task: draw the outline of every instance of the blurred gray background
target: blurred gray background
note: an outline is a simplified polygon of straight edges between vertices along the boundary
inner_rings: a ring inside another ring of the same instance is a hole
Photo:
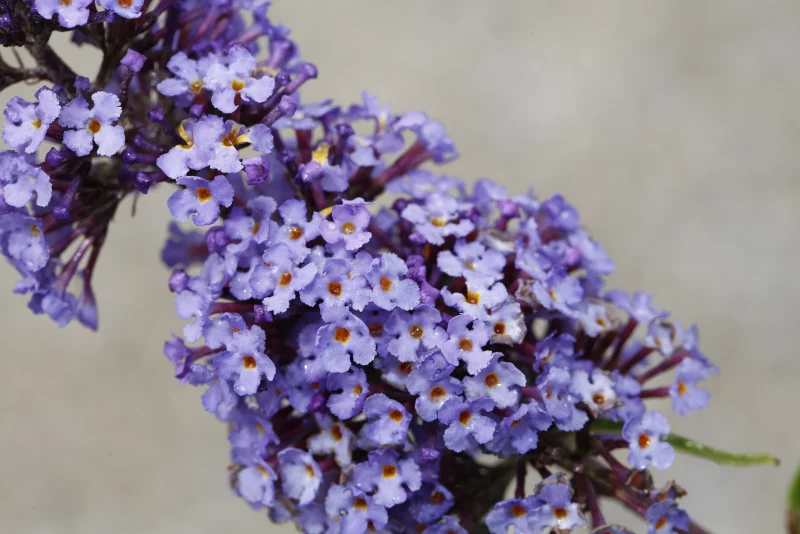
[[[730,450],[776,452],[785,462],[780,468],[731,469],[680,456],[669,474],[690,491],[683,505],[715,533],[782,532],[785,489],[800,455],[800,432],[795,409],[800,398],[797,348],[800,175],[800,1],[607,2],[349,1],[325,2],[277,0],[272,16],[293,28],[305,57],[319,66],[320,79],[309,86],[306,98],[333,96],[343,103],[355,102],[364,88],[393,103],[395,110],[423,109],[446,124],[463,156],[446,171],[465,178],[492,177],[516,193],[533,185],[541,196],[561,192],[580,209],[585,223],[618,263],[611,285],[654,292],[656,306],[673,310],[679,321],[699,323],[704,350],[724,371],[709,383],[714,398],[707,410],[685,419],[672,417],[673,430]],[[140,199],[136,218],[130,218],[130,202],[119,213],[95,280],[102,323],[98,335],[72,325],[64,331],[27,311],[25,299],[9,294],[16,276],[6,265],[0,266],[0,326],[4,367],[0,380],[0,533],[159,533],[278,532],[264,517],[230,495],[226,482],[228,451],[225,428],[202,410],[199,390],[177,385],[160,348],[171,332],[179,332],[159,255],[168,217],[165,191]],[[90,74],[95,56],[72,49],[67,59],[83,74]]]

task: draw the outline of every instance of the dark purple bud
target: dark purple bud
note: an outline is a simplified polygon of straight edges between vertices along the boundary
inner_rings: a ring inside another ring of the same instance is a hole
[[[118,18],[116,14],[111,10],[106,10],[101,12],[95,12],[90,14],[88,22],[89,24],[106,23],[111,23],[115,22]]]
[[[138,153],[130,147],[126,147],[121,154],[121,158],[124,163],[128,165],[138,164],[136,163],[145,164],[155,164],[158,156],[156,154]]]
[[[320,393],[316,393],[309,404],[307,410],[309,412],[314,412],[318,411],[325,406],[327,400],[325,396]]]
[[[498,201],[498,205],[501,216],[507,218],[512,218],[518,216],[518,212],[519,214],[517,203],[512,200],[508,199]]]
[[[53,209],[53,213],[56,220],[61,221],[67,221],[71,219],[70,210],[73,201],[77,193],[81,180],[81,176],[75,176],[70,183],[62,198],[60,203]]]
[[[270,56],[265,65],[274,70],[280,70],[292,56],[295,48],[293,42],[283,39],[277,39],[270,42]]]
[[[62,152],[55,148],[51,148],[48,152],[45,157],[45,162],[52,167],[58,167],[67,161],[72,158],[67,155],[70,152],[66,149]]]
[[[174,270],[169,279],[169,287],[170,291],[174,293],[178,293],[184,290],[188,286],[189,276],[184,270],[180,269]]]
[[[287,95],[283,95],[277,106],[270,110],[269,112],[261,122],[269,127],[279,119],[285,116],[291,117],[296,112],[297,106],[297,102],[291,97]]]
[[[77,76],[75,80],[74,85],[75,89],[80,92],[88,91],[90,89],[91,83],[89,79],[85,77],[81,76]]]
[[[435,306],[440,293],[440,291],[430,285],[427,281],[423,281],[420,285],[420,293],[421,303],[427,304],[431,306]]]
[[[246,175],[246,180],[248,185],[255,185],[265,183],[270,180],[270,170],[268,158],[265,156],[260,157],[256,157],[243,160],[243,163]]]
[[[317,68],[312,63],[303,63],[297,76],[288,83],[285,88],[285,93],[290,94],[294,92],[308,80],[316,78],[318,74]]]
[[[436,461],[439,457],[440,453],[436,448],[432,447],[423,447],[421,450],[421,457],[422,461],[426,463],[430,463]]]
[[[408,236],[410,242],[416,245],[420,245],[421,246],[427,244],[427,239],[420,233],[415,231]]]
[[[129,67],[132,71],[137,73],[141,71],[144,66],[146,59],[143,55],[139,53],[132,49],[128,49],[128,50],[121,62],[122,65]]]
[[[190,116],[194,118],[199,118],[203,116],[204,112],[205,105],[203,104],[195,104],[190,107]]]
[[[148,114],[148,117],[151,122],[160,122],[165,120],[165,114],[164,109],[160,107],[156,107],[151,109]]]
[[[206,234],[206,239],[207,247],[210,253],[219,252],[230,242],[225,234],[223,227],[217,226],[219,227],[214,227],[208,230]]]
[[[287,85],[291,79],[290,74],[284,71],[282,71],[275,75],[275,90],[279,89]]]
[[[272,322],[273,318],[272,314],[267,310],[265,306],[261,305],[254,305],[254,316],[255,323],[268,323]]]
[[[134,181],[134,187],[142,193],[147,194],[152,186],[166,180],[166,176],[159,172],[154,172],[150,173],[144,172],[137,172]]]
[[[397,199],[392,205],[392,209],[398,213],[400,213],[408,206],[409,202],[407,199],[404,199],[400,198],[402,199]]]
[[[408,268],[408,277],[417,282],[420,283],[425,280],[426,272],[425,262],[423,257],[418,255],[411,255],[406,260],[406,264]]]
[[[132,146],[138,150],[146,152],[160,153],[163,152],[163,148],[149,140],[138,134],[134,138],[132,142]]]

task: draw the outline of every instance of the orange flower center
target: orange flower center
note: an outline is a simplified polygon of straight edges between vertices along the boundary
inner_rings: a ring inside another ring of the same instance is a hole
[[[42,122],[41,118],[36,117],[38,118],[32,122],[32,126],[34,129],[38,129],[42,126]]]
[[[485,385],[490,388],[494,387],[498,385],[500,381],[498,377],[495,373],[490,373],[485,377],[484,381]]]
[[[356,496],[353,503],[353,507],[359,510],[366,510],[367,508],[367,503],[363,498],[357,497]]]
[[[209,201],[212,197],[211,191],[207,188],[203,187],[199,187],[195,192],[197,199],[202,203]]]
[[[430,221],[433,226],[439,227],[443,227],[447,222],[447,220],[443,218],[431,218]]]
[[[499,322],[494,325],[494,333],[497,335],[501,335],[505,334],[506,329],[506,325],[502,322]]]
[[[340,441],[343,437],[342,431],[338,425],[334,425],[331,429],[331,434],[335,441]]]
[[[352,391],[354,395],[360,395],[363,391],[363,389],[361,385],[360,384],[356,384]]]
[[[554,518],[558,520],[562,520],[566,518],[568,514],[566,509],[559,507],[558,508],[554,508],[552,512]]]
[[[434,401],[438,401],[446,395],[446,391],[440,386],[434,386],[429,393],[429,397]]]
[[[385,276],[380,278],[380,286],[383,291],[387,292],[391,290],[393,285],[391,280],[387,277],[386,278]]]
[[[262,474],[264,478],[269,478],[269,473],[265,467],[260,465],[258,465],[257,468],[258,471]]]
[[[463,425],[467,425],[470,422],[472,414],[469,411],[465,410],[460,413],[458,421]]]
[[[683,396],[688,392],[688,388],[684,382],[682,381],[678,381],[677,387],[677,391],[679,396]]]
[[[400,373],[407,376],[413,371],[414,367],[413,363],[411,362],[403,362],[399,364],[397,368]]]
[[[382,474],[384,478],[392,478],[396,476],[397,472],[396,466],[395,465],[387,464],[382,467]]]
[[[480,294],[469,291],[468,291],[467,295],[466,300],[469,304],[475,305],[479,304],[480,300]]]
[[[296,226],[292,226],[289,230],[288,232],[290,239],[295,240],[296,240],[303,236],[303,232],[302,228]]]
[[[651,438],[647,435],[643,433],[638,438],[638,444],[641,449],[646,449],[650,446],[651,442]]]
[[[431,495],[430,498],[431,502],[435,505],[436,505],[440,504],[446,500],[446,496],[442,493],[438,491],[434,491]]]
[[[409,329],[409,334],[412,338],[419,339],[423,336],[424,332],[423,328],[416,324],[412,324],[412,325]]]
[[[466,338],[463,338],[459,340],[458,345],[461,351],[468,352],[472,350],[473,350],[473,344],[470,339]]]
[[[605,397],[602,393],[598,392],[592,396],[592,402],[597,405],[603,405],[606,401]]]
[[[667,522],[665,517],[661,517],[657,522],[655,525],[656,530],[658,530],[662,528],[666,523]]]
[[[281,274],[279,281],[279,285],[284,287],[288,285],[292,282],[292,274],[288,272],[285,272]]]
[[[34,223],[32,223],[29,228],[30,231],[33,236],[37,238],[41,236],[41,232],[38,228]]]
[[[190,88],[194,93],[198,93],[203,89],[204,85],[202,81],[200,80],[196,80],[190,84]]]
[[[309,478],[313,478],[315,477],[315,473],[314,470],[310,465],[306,465],[305,468],[307,475]]]
[[[336,328],[334,335],[334,339],[338,342],[343,344],[347,342],[351,336],[351,334],[349,330],[340,326],[339,328]]]
[[[395,422],[401,422],[403,419],[403,413],[398,410],[392,410],[389,415],[390,419],[391,419]]]
[[[384,332],[384,328],[383,324],[375,322],[369,325],[369,330],[371,337],[380,337]]]
[[[518,504],[514,504],[511,508],[511,514],[515,517],[521,517],[525,515],[526,515],[526,511],[522,506]]]
[[[255,369],[257,366],[256,359],[252,356],[248,355],[243,357],[242,361],[244,369]]]
[[[342,288],[341,283],[337,282],[333,281],[335,282],[330,282],[328,285],[328,289],[329,293],[333,296],[338,297],[340,296],[342,292]]]
[[[89,131],[93,134],[96,134],[101,130],[102,126],[100,122],[95,119],[91,119],[88,124],[87,127]]]
[[[133,0],[118,0],[118,5],[123,8],[128,8],[132,7],[133,3]]]
[[[349,235],[353,234],[354,233],[356,229],[355,225],[351,222],[347,222],[342,225],[341,230],[344,234]]]

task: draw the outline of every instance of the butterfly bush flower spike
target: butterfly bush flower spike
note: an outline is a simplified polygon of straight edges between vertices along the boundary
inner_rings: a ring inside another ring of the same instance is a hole
[[[650,533],[687,532],[696,526],[677,503],[683,492],[655,490],[648,469],[665,469],[677,461],[665,405],[682,417],[702,409],[711,398],[701,383],[719,371],[700,350],[696,328],[683,326],[654,306],[651,294],[605,288],[614,261],[582,226],[579,210],[560,195],[518,194],[487,179],[457,179],[436,170],[459,155],[452,138],[438,120],[421,111],[398,112],[366,92],[351,103],[307,99],[306,88],[318,75],[332,76],[302,56],[287,27],[274,23],[266,1],[20,0],[0,3],[3,45],[27,47],[37,65],[0,76],[0,89],[17,80],[39,84],[32,102],[15,96],[7,102],[2,135],[10,150],[0,153],[0,251],[20,277],[13,291],[28,299],[30,309],[63,325],[76,321],[95,330],[102,314],[91,283],[112,223],[156,188],[169,190],[165,208],[172,217],[160,255],[172,270],[163,279],[185,328],[164,345],[165,368],[179,383],[201,388],[201,406],[227,426],[230,448],[229,483],[232,493],[276,522],[292,521],[307,534],[416,533],[430,534],[571,532],[585,527],[598,534],[632,532],[605,522],[599,503],[616,498],[637,514]],[[73,40],[104,55],[92,80],[76,75],[48,43],[52,32],[69,30]]]

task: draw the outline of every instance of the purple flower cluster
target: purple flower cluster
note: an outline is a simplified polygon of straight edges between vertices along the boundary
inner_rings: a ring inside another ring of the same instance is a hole
[[[450,161],[459,155],[441,124],[420,112],[395,114],[365,92],[361,102],[345,108],[328,101],[304,103],[298,91],[318,70],[300,59],[286,29],[267,18],[268,2],[163,0],[88,1],[35,0],[6,21],[7,29],[39,27],[44,31],[33,51],[43,70],[19,75],[50,80],[31,103],[15,97],[7,104],[3,138],[13,150],[0,154],[0,248],[23,277],[14,291],[31,295],[30,308],[65,324],[74,318],[95,329],[98,321],[90,277],[119,201],[163,183],[175,188],[167,203],[174,220],[162,257],[173,270],[169,280],[177,315],[188,323],[163,349],[181,383],[204,387],[203,407],[228,425],[232,459],[230,488],[255,509],[268,508],[273,521],[292,520],[307,533],[420,532],[426,534],[472,532],[484,525],[492,533],[564,532],[590,524],[598,533],[630,532],[604,522],[597,497],[613,497],[641,515],[658,534],[688,529],[689,519],[674,503],[683,492],[675,485],[657,491],[646,470],[668,468],[674,459],[666,416],[645,406],[646,398],[669,398],[678,416],[703,408],[710,398],[698,384],[718,370],[698,350],[696,329],[683,327],[652,306],[648,294],[605,290],[604,280],[615,264],[581,226],[578,211],[560,196],[513,195],[491,181],[480,180],[472,186],[421,167]],[[71,27],[76,42],[103,49],[105,60],[95,81],[75,76],[46,46],[47,35]],[[619,422],[622,434],[596,430],[598,421]],[[41,161],[35,153],[45,141],[54,146]],[[675,378],[655,387],[651,383],[674,369]],[[84,285],[75,295],[69,289],[78,273]],[[616,449],[627,450],[627,467],[615,458]]]

